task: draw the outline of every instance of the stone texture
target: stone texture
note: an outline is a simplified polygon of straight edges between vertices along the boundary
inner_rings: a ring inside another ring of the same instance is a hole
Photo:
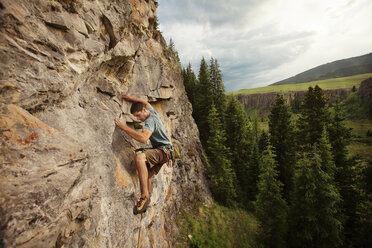
[[[271,92],[267,93],[261,93],[246,95],[242,95],[240,94],[235,96],[241,103],[245,108],[249,107],[250,108],[260,109],[262,113],[266,114],[270,112],[271,106],[275,99],[277,94],[276,92]],[[342,100],[347,98],[352,92],[352,89],[336,89],[332,90],[323,90],[324,94],[329,100],[332,104],[336,99],[339,96]],[[295,96],[303,98],[306,92],[307,91],[291,91],[289,92],[283,93],[287,100],[288,105],[291,100],[295,98]]]
[[[0,150],[0,247],[136,247],[138,235],[141,228],[140,247],[171,247],[178,234],[175,218],[178,211],[194,201],[209,198],[203,173],[202,154],[198,131],[191,115],[191,106],[186,97],[179,65],[167,50],[166,44],[160,33],[152,28],[157,11],[154,2],[145,0],[91,1],[76,0],[72,1],[0,0]],[[141,127],[129,113],[130,104],[119,100],[120,94],[124,92],[151,102],[162,116],[172,141],[181,147],[182,156],[171,169],[166,166],[153,179],[152,203],[140,223],[140,216],[132,215],[132,208],[139,195],[138,177],[133,163],[134,147],[141,146],[116,127],[113,119],[119,116],[131,126]]]
[[[358,93],[363,100],[364,101],[368,101],[372,100],[372,77],[367,79],[366,79],[362,81],[358,90]]]

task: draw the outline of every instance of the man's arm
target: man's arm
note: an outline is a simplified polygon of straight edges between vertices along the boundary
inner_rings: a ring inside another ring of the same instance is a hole
[[[139,142],[146,144],[147,142],[152,134],[153,133],[149,130],[144,128],[142,132],[139,132],[131,128],[122,122],[121,122],[119,118],[116,118],[115,121],[116,125],[124,131],[131,137]]]
[[[122,97],[124,99],[127,101],[134,102],[139,102],[143,103],[146,107],[151,106],[150,103],[149,103],[146,101],[139,99],[136,98],[128,95],[127,94],[123,94]]]

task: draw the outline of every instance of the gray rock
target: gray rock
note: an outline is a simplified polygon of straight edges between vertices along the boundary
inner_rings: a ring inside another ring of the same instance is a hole
[[[178,234],[175,218],[181,208],[185,209],[195,201],[209,199],[209,195],[203,175],[202,152],[198,131],[191,115],[191,106],[187,99],[179,66],[175,59],[162,54],[166,45],[163,38],[148,23],[157,16],[153,1],[99,1],[41,1],[1,0],[0,19],[2,26],[0,38],[0,195],[0,246],[9,247],[136,247],[138,235],[141,229],[140,247],[171,247]],[[180,145],[182,156],[172,168],[166,166],[152,179],[153,187],[150,207],[142,219],[132,214],[133,207],[140,194],[137,173],[133,162],[134,148],[143,146],[115,126],[114,119],[119,116],[131,126],[140,128],[141,124],[129,113],[130,103],[118,99],[123,92],[149,101],[162,117],[172,142]]]
[[[358,90],[358,94],[363,100],[364,101],[371,101],[372,99],[372,77],[371,77],[362,81]]]
[[[84,45],[87,52],[90,56],[94,57],[100,54],[104,51],[104,44],[101,43],[103,42],[100,42],[94,39],[90,38],[86,40]]]
[[[266,115],[267,116],[270,111],[271,105],[274,101],[276,97],[277,93],[275,92],[270,92],[266,93],[258,93],[247,95],[240,94],[234,95],[241,103],[245,108],[252,108],[259,109],[262,115]],[[324,94],[329,100],[331,103],[335,102],[338,97],[343,100],[347,98],[352,92],[352,89],[345,88],[343,89],[333,89],[323,90]],[[302,99],[306,93],[306,91],[290,91],[283,93],[287,100],[288,105],[297,97]]]

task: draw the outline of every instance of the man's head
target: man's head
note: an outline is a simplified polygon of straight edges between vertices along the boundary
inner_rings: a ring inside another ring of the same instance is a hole
[[[133,115],[140,121],[142,121],[142,122],[146,120],[150,114],[150,111],[148,111],[145,104],[138,102],[134,102],[136,103],[133,103],[130,110]]]

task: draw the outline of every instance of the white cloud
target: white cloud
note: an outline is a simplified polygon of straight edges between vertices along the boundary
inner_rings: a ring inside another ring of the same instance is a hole
[[[369,24],[372,11],[372,2],[368,0],[268,0],[264,1],[254,0],[247,1],[241,0],[226,1],[222,0],[190,0],[186,1],[168,0],[160,0],[158,10],[161,30],[166,39],[172,38],[180,55],[181,61],[185,67],[190,61],[197,73],[202,55],[208,60],[212,56],[218,60],[224,75],[225,86],[228,91],[267,85],[294,75],[312,67],[335,60],[364,54],[372,51],[372,30]]]

